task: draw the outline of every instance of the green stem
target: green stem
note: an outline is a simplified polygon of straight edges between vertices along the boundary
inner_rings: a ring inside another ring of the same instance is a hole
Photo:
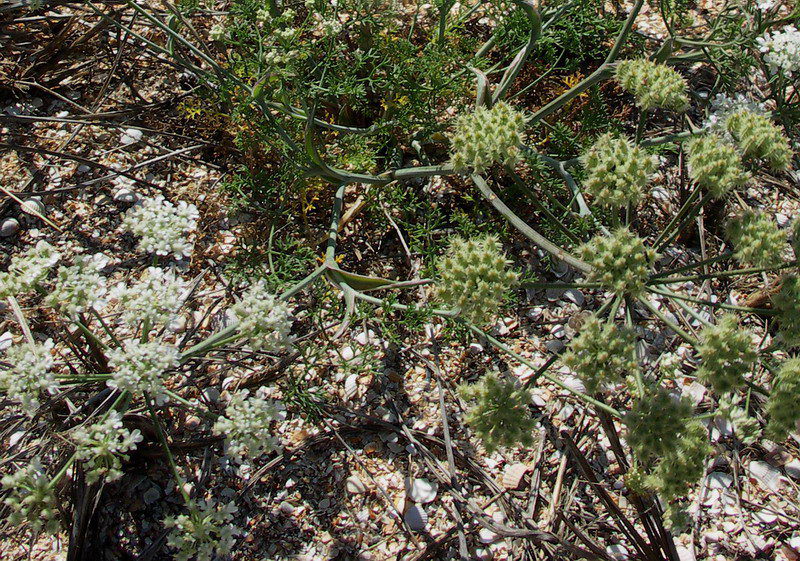
[[[154,424],[158,437],[167,456],[168,462],[176,482],[178,489],[187,505],[191,504],[191,499],[184,487],[184,481],[178,470],[173,456],[168,444],[165,433],[154,409],[149,394],[144,395],[147,407]]]
[[[638,300],[664,323],[678,335],[687,342],[693,346],[698,344],[698,341],[665,316],[665,315],[652,304],[651,304],[647,298],[639,295]]]

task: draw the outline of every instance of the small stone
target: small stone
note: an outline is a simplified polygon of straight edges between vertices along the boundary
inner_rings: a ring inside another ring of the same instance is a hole
[[[411,530],[417,532],[421,532],[425,530],[428,522],[428,515],[422,507],[417,505],[411,505],[406,511],[404,515],[404,520]]]
[[[486,544],[490,544],[497,540],[498,535],[492,531],[486,528],[481,528],[479,532],[479,539],[482,543]]]
[[[14,218],[5,218],[0,225],[0,237],[10,237],[18,233],[20,229],[20,225],[18,221]]]
[[[120,138],[121,145],[127,146],[131,145],[141,140],[143,135],[142,131],[138,129],[129,128],[124,130]]]
[[[25,435],[25,431],[17,431],[13,433],[12,433],[10,437],[9,438],[9,448],[11,448],[15,446],[24,436]]]
[[[126,188],[122,188],[117,190],[113,196],[113,200],[117,202],[131,204],[135,203],[139,200],[139,196],[136,192]]]
[[[7,331],[0,335],[0,351],[4,351],[8,349],[12,345],[13,339],[11,332]]]
[[[200,425],[202,421],[198,416],[192,415],[186,418],[185,423],[185,427],[189,430],[193,430],[197,429]]]
[[[606,552],[613,558],[620,561],[626,561],[629,557],[628,550],[623,546],[619,544],[614,544],[606,547]]]
[[[159,499],[161,495],[160,491],[157,487],[152,486],[142,495],[142,499],[147,506],[154,503]]]
[[[366,493],[366,487],[359,477],[355,475],[353,475],[346,480],[345,487],[348,492],[352,494],[362,494]]]
[[[794,479],[800,479],[800,460],[794,459],[785,464],[784,468],[787,474]],[[0,336],[0,341],[2,338]]]
[[[438,491],[438,483],[434,481],[432,482],[426,479],[420,478],[412,479],[410,478],[406,478],[405,483],[406,491],[410,499],[416,503],[426,504],[432,502],[436,498]]]
[[[219,390],[213,387],[210,387],[204,390],[203,394],[207,400],[211,403],[215,403],[219,400],[220,396]]]
[[[557,339],[546,341],[545,345],[551,353],[557,354],[565,348],[565,344],[561,340]]]
[[[524,477],[528,470],[528,465],[521,463],[507,465],[504,471],[502,481],[503,487],[510,490],[514,490],[518,489]]]

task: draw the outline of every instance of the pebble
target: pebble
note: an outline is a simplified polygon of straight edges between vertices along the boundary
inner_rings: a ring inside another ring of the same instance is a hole
[[[412,505],[406,511],[404,515],[404,519],[406,523],[412,531],[421,532],[425,530],[428,522],[428,515],[422,507],[417,505]]]
[[[113,196],[113,200],[117,202],[133,204],[139,200],[139,195],[134,191],[124,188],[120,188],[122,189],[117,190]]]
[[[142,498],[145,504],[148,505],[155,503],[159,499],[161,495],[160,491],[157,487],[153,486],[143,493]]]
[[[482,528],[479,532],[479,539],[482,543],[486,544],[490,544],[497,540],[498,535],[492,531],[486,528]]]
[[[424,504],[432,502],[436,498],[438,491],[438,483],[434,481],[433,482],[423,478],[416,478],[412,480],[411,478],[406,478],[405,483],[406,491],[410,499],[416,503],[420,503]]]
[[[7,331],[0,335],[0,351],[3,351],[7,349],[12,346],[13,338],[11,332]]]
[[[5,218],[0,225],[0,237],[10,237],[18,233],[20,229],[20,225],[18,221],[14,218]]]
[[[366,493],[366,487],[359,477],[355,475],[352,475],[346,480],[345,487],[348,492],[352,494],[362,494]]]
[[[140,141],[143,135],[142,130],[129,128],[124,130],[120,138],[121,145],[128,146]]]
[[[795,479],[800,479],[800,460],[794,459],[786,463],[784,467],[786,471],[787,475]]]

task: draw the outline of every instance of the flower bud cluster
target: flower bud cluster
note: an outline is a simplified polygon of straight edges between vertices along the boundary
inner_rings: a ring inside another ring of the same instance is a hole
[[[777,294],[773,295],[772,300],[774,308],[777,312],[779,332],[786,344],[790,347],[795,347],[800,346],[800,277],[793,275],[789,275],[783,279],[781,288]]]
[[[581,161],[587,173],[587,177],[583,184],[586,193],[593,197],[596,203],[602,206],[616,208],[637,203],[640,199],[650,176],[656,168],[657,160],[627,138],[615,136],[609,133],[601,136],[581,157]]]
[[[486,373],[480,381],[472,385],[462,384],[458,390],[462,398],[476,401],[466,415],[466,421],[481,439],[490,454],[500,446],[531,445],[534,441],[532,432],[536,424],[527,410],[532,398],[529,391],[518,387],[513,380],[502,379],[495,373]]]
[[[109,387],[127,391],[138,396],[146,392],[160,402],[166,401],[163,395],[164,387],[164,374],[167,370],[177,367],[179,363],[179,353],[177,348],[154,339],[144,343],[137,339],[132,339],[125,342],[123,346],[108,350],[109,365],[113,370],[107,383]]]
[[[13,257],[7,271],[0,271],[0,299],[21,295],[33,289],[46,278],[52,267],[60,260],[60,255],[52,245],[42,240],[33,247],[20,254]]]
[[[687,84],[683,77],[678,73],[665,65],[656,63],[646,59],[637,59],[635,60],[625,60],[618,62],[615,71],[617,79],[623,89],[635,97],[637,106],[643,110],[662,108],[678,111],[685,110],[688,105]]]
[[[92,256],[81,255],[75,258],[73,266],[59,266],[55,285],[47,298],[48,304],[61,311],[70,318],[75,318],[79,315],[93,309],[100,309],[104,304],[107,291],[106,280],[101,274],[101,270],[108,264],[108,258],[100,253]]]
[[[774,170],[786,170],[790,165],[793,153],[788,140],[781,129],[766,116],[747,111],[739,111],[729,116],[726,122],[726,128],[736,143],[745,158],[751,158],[763,160]]]
[[[743,265],[755,267],[771,267],[783,262],[782,257],[786,244],[786,235],[766,213],[747,210],[741,215],[729,221],[727,229],[727,234],[735,249],[734,255]]]
[[[34,533],[44,530],[51,533],[57,532],[60,526],[57,516],[57,512],[55,492],[50,479],[42,465],[41,460],[37,457],[27,464],[16,469],[11,474],[3,476],[0,482],[8,494],[3,502],[8,507],[10,524],[17,525],[27,522]]]
[[[604,287],[617,293],[636,295],[643,290],[649,274],[651,265],[656,257],[655,251],[650,248],[645,247],[643,240],[630,232],[626,227],[620,227],[607,236],[603,235],[598,235],[578,249],[579,254],[583,260],[593,267],[587,275],[587,279],[592,282],[598,282]]]
[[[735,148],[717,135],[713,134],[703,134],[692,139],[685,143],[685,150],[687,154],[687,166],[690,178],[718,199],[723,197],[732,190],[746,183],[750,176],[743,169],[740,157]]]
[[[255,459],[264,454],[275,450],[279,444],[278,440],[273,436],[270,426],[273,421],[283,419],[283,409],[278,403],[265,399],[260,395],[250,396],[248,390],[242,390],[232,394],[225,411],[225,416],[218,417],[213,428],[215,434],[222,435],[226,438],[228,455],[240,461],[246,458]]]
[[[169,546],[177,550],[174,557],[178,561],[208,561],[225,556],[231,552],[236,540],[234,536],[240,532],[231,522],[238,509],[233,503],[219,504],[212,500],[200,500],[190,503],[188,513],[176,516],[171,516],[165,519],[165,526],[171,530],[167,542]]]
[[[438,264],[439,275],[438,296],[448,306],[459,309],[462,316],[478,325],[484,325],[489,322],[498,309],[506,293],[516,282],[518,277],[515,272],[508,270],[509,263],[503,254],[497,238],[489,236],[468,240],[458,238],[452,240],[445,255]]]
[[[703,382],[711,385],[717,393],[724,394],[737,388],[743,383],[743,377],[752,367],[758,355],[753,348],[751,331],[741,328],[735,315],[731,314],[726,314],[719,318],[716,325],[705,327],[700,334],[700,341],[696,348],[700,360],[700,364],[697,370],[697,376]]]
[[[178,259],[190,257],[194,245],[188,240],[187,235],[196,229],[199,213],[195,205],[180,201],[176,206],[160,195],[150,199],[146,199],[126,212],[122,221],[123,229],[132,233],[140,238],[139,248],[143,251],[162,256],[173,255]]]
[[[772,440],[782,441],[792,432],[797,432],[796,424],[800,417],[800,372],[800,358],[790,358],[783,363],[773,383],[773,387],[768,400],[766,408],[769,419],[767,426],[767,433]]]
[[[136,448],[137,444],[144,439],[138,429],[131,431],[123,427],[122,416],[118,411],[111,411],[105,419],[91,425],[79,427],[74,430],[72,437],[76,445],[76,460],[88,462],[87,482],[91,484],[102,478],[109,482],[120,478],[123,474],[121,470],[121,461],[128,459],[127,452]]]
[[[617,382],[636,369],[638,365],[635,356],[635,334],[628,329],[618,327],[614,322],[603,322],[593,314],[584,321],[577,336],[570,342],[569,349],[563,356],[564,363],[574,371],[583,382],[589,393],[594,393],[606,383]]]
[[[257,351],[277,352],[291,345],[290,331],[292,326],[291,311],[288,305],[267,291],[263,282],[258,282],[250,287],[242,296],[241,300],[232,306],[230,310],[230,315],[237,325],[239,333],[246,339],[250,348]]]
[[[524,140],[523,132],[526,120],[524,114],[504,102],[498,102],[491,109],[481,106],[471,113],[460,116],[455,122],[455,132],[451,139],[452,146],[451,161],[457,171],[471,170],[480,173],[495,163],[510,165],[516,164],[520,156],[519,146]]]
[[[40,392],[57,393],[58,384],[51,370],[54,364],[52,353],[54,346],[53,341],[49,339],[43,343],[24,343],[12,346],[6,350],[4,360],[11,365],[10,369],[0,371],[0,387],[9,398],[21,404],[22,408],[30,416],[34,416],[40,405],[39,398]]]

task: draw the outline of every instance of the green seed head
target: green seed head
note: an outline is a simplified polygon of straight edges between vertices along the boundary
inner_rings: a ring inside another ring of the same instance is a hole
[[[694,138],[685,143],[685,148],[687,155],[687,165],[690,178],[711,193],[713,197],[718,199],[724,197],[730,191],[746,183],[749,177],[742,167],[741,160],[734,147],[722,140],[719,136],[712,134],[705,134]]]
[[[785,439],[789,433],[796,431],[796,423],[800,418],[800,376],[800,358],[792,358],[783,363],[773,383],[773,388],[768,401],[766,409],[769,417],[767,428],[767,434],[771,440],[780,441]]]
[[[592,270],[587,276],[591,282],[598,282],[609,289],[619,293],[637,295],[643,290],[652,264],[656,257],[655,251],[650,248],[646,248],[642,239],[634,235],[625,226],[613,231],[610,236],[599,235],[580,247],[578,251],[582,259],[592,266]]]
[[[474,400],[475,404],[471,407],[466,416],[466,421],[483,441],[488,452],[492,452],[501,446],[512,446],[519,445],[530,446],[534,441],[532,432],[536,424],[529,414],[528,407],[531,402],[531,396],[528,390],[517,388],[514,382],[510,380],[500,379],[496,373],[487,373],[480,381],[472,385],[461,385],[458,392],[465,400]]]
[[[691,407],[686,401],[675,399],[662,387],[652,392],[635,401],[631,410],[625,417],[623,421],[627,429],[627,442],[636,453],[638,458],[644,462],[667,455],[673,448],[677,439],[681,438],[687,430],[687,420],[691,414]]]
[[[658,64],[645,59],[627,60],[618,62],[616,68],[616,77],[622,88],[635,97],[637,106],[644,110],[655,108],[663,108],[678,111],[683,111],[688,107],[687,84],[680,74],[663,64]]]
[[[664,499],[671,500],[686,494],[692,484],[698,481],[703,476],[706,459],[711,450],[706,429],[697,421],[685,421],[685,426],[680,436],[673,439],[670,445],[670,449],[661,457],[651,475],[646,478],[646,484],[660,494]]]
[[[743,375],[749,371],[754,363],[757,355],[753,348],[751,332],[740,327],[736,317],[731,314],[726,314],[719,319],[716,325],[704,328],[700,335],[700,342],[697,347],[697,351],[700,358],[700,365],[697,371],[698,378],[703,382],[712,386],[716,392],[722,394],[732,391],[741,385]]]
[[[457,238],[452,241],[447,252],[438,265],[440,277],[438,291],[439,298],[448,306],[460,309],[461,315],[473,323],[481,325],[488,323],[499,308],[506,293],[517,282],[517,273],[508,270],[508,262],[502,252],[498,240],[491,235],[480,238],[469,240]]]
[[[526,120],[525,115],[504,102],[499,102],[490,109],[482,106],[471,113],[460,116],[455,122],[455,131],[451,138],[451,162],[457,171],[473,170],[479,174],[494,164],[515,165],[520,157],[519,145],[524,141],[523,132]]]
[[[782,262],[782,255],[786,245],[786,235],[766,213],[749,210],[738,217],[731,220],[728,225],[727,234],[735,249],[735,257],[744,265],[756,267],[768,267]]]
[[[630,204],[636,204],[640,199],[650,176],[656,168],[656,159],[626,138],[615,136],[609,133],[601,136],[581,157],[581,161],[588,175],[584,183],[585,190],[601,206],[617,208]]]
[[[635,347],[635,335],[629,330],[610,322],[603,322],[593,315],[582,324],[580,332],[571,342],[568,350],[563,357],[564,363],[572,369],[583,381],[589,393],[595,393],[602,384],[619,381],[637,368],[637,362],[634,357]]]
[[[734,139],[745,157],[763,160],[774,170],[785,170],[789,168],[793,154],[788,139],[780,128],[770,121],[768,117],[745,110],[741,110],[731,115],[726,121],[726,129]]]
[[[784,278],[780,291],[772,297],[773,306],[778,313],[779,332],[782,336],[786,344],[790,347],[796,347],[800,346],[800,278],[795,275],[791,275]]]

